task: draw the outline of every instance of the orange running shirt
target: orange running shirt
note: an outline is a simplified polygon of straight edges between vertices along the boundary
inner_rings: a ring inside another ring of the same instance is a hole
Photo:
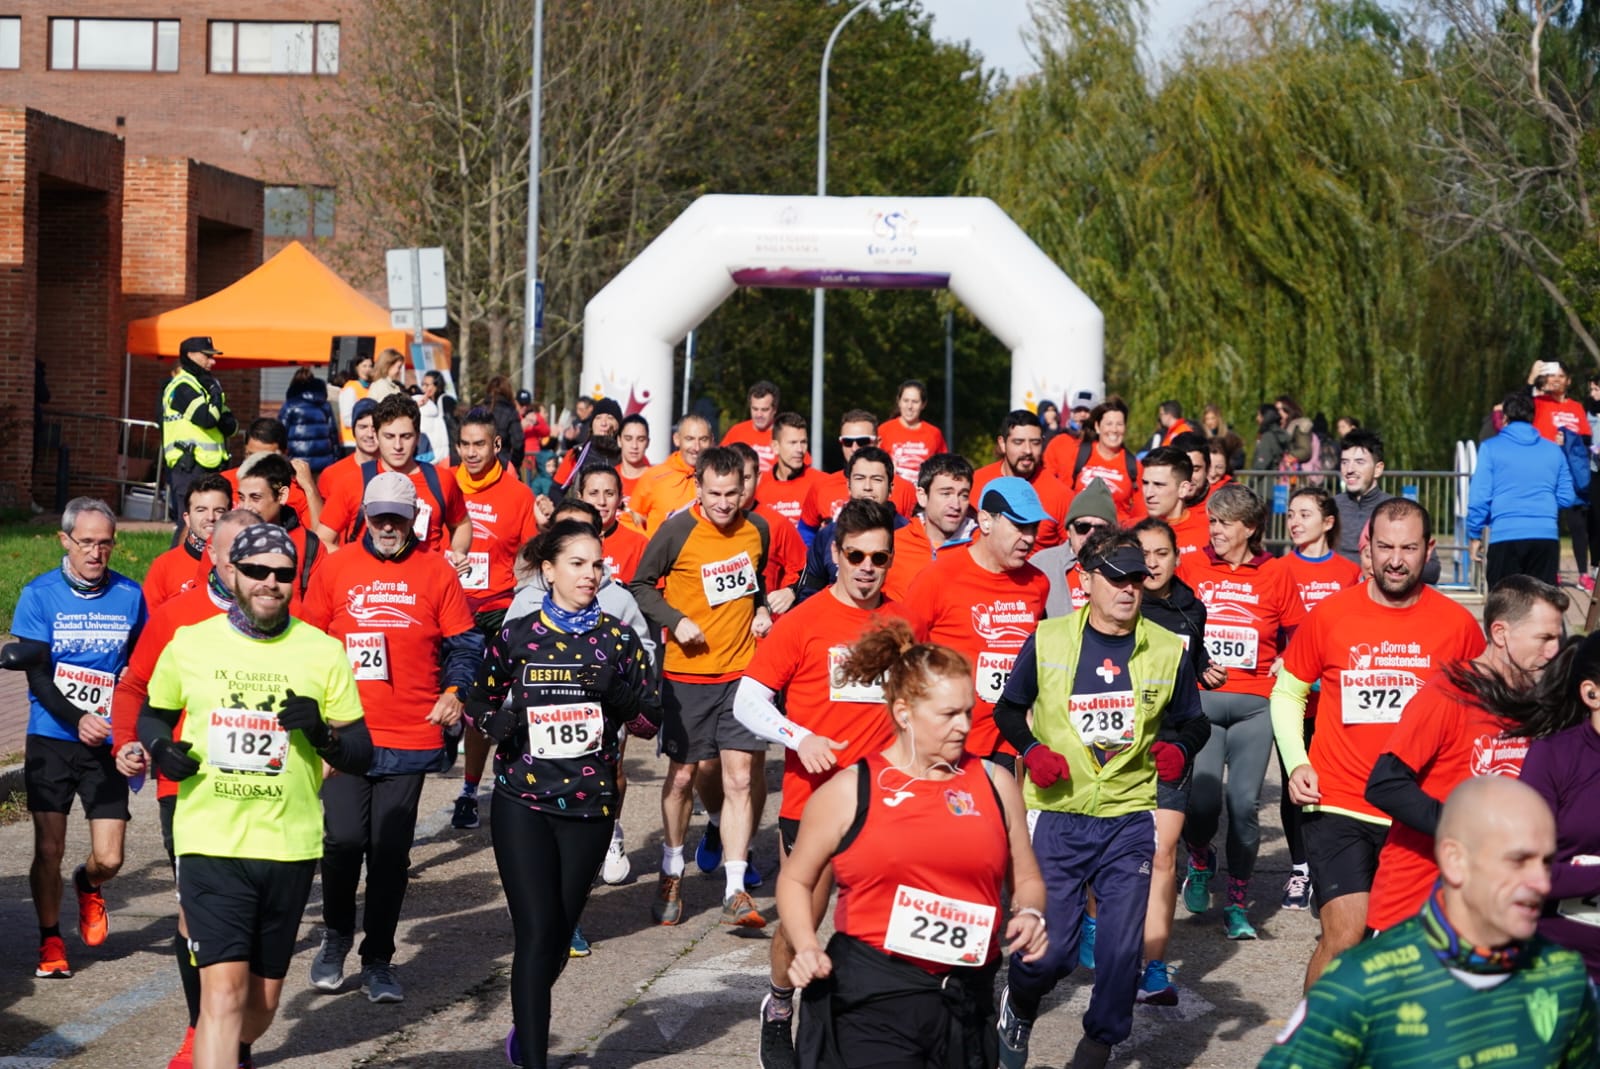
[[[835,753],[837,768],[817,775],[806,771],[796,752],[786,748],[780,816],[798,820],[811,793],[838,770],[850,768],[856,761],[888,747],[895,739],[880,685],[845,685],[836,675],[854,642],[877,621],[904,614],[896,604],[886,603],[874,612],[843,603],[830,589],[811,597],[780,618],[758,648],[744,675],[783,695],[782,705],[789,719],[808,730],[849,746]]]
[[[1042,468],[1030,483],[1051,519],[1040,523],[1032,553],[1063,544],[1066,540],[1065,519],[1075,495],[1060,482]],[[989,482],[1003,475],[999,461],[975,470],[973,478],[970,500],[973,509],[981,508],[983,490]]]
[[[663,463],[646,470],[639,478],[629,497],[631,511],[642,517],[645,533],[652,536],[670,515],[682,509],[695,500],[697,492],[695,474],[679,452],[673,452]]]
[[[1280,632],[1298,626],[1305,618],[1305,609],[1290,579],[1277,560],[1264,553],[1237,567],[1220,560],[1209,546],[1204,550],[1180,558],[1177,574],[1206,606],[1205,644],[1212,663],[1228,668],[1228,678],[1220,692],[1269,697],[1275,680],[1271,670],[1280,652]]]
[[[380,560],[363,546],[352,546],[332,555],[315,570],[302,612],[303,620],[345,643],[374,745],[399,750],[431,750],[442,746],[441,728],[426,719],[440,695],[442,640],[471,631],[476,625],[455,569],[440,554],[413,550],[397,560]]]
[[[493,483],[474,493],[462,491],[473,532],[469,555],[470,568],[460,581],[473,614],[509,608],[515,591],[514,563],[521,547],[538,533],[532,491],[501,464],[499,476]],[[460,483],[453,472],[448,476],[460,489]]]
[[[1485,774],[1518,778],[1531,740],[1501,737],[1509,722],[1490,714],[1471,701],[1440,672],[1425,684],[1407,709],[1406,716],[1394,730],[1385,749],[1415,772],[1422,792],[1442,803],[1453,789],[1467,779]],[[1393,822],[1379,857],[1379,865],[1371,891],[1366,926],[1383,931],[1417,914],[1439,874],[1434,857],[1434,838],[1399,822]]]
[[[985,757],[996,751],[1013,752],[994,725],[993,712],[1021,647],[1043,617],[1050,583],[1044,573],[1030,563],[1010,572],[995,574],[975,563],[970,546],[945,549],[911,586],[905,612],[919,640],[945,645],[962,652],[974,666],[975,701],[972,727],[965,744],[968,752]]]
[[[1390,819],[1364,800],[1366,781],[1411,701],[1433,675],[1449,661],[1474,659],[1485,647],[1485,638],[1472,614],[1431,587],[1423,586],[1417,603],[1405,609],[1388,608],[1372,600],[1367,581],[1326,598],[1297,631],[1284,654],[1284,669],[1303,682],[1321,681],[1317,728],[1311,744],[1310,761],[1318,776],[1321,802],[1306,809],[1334,811],[1375,823],[1388,824]]]
[[[1208,513],[1203,505],[1186,508],[1182,519],[1167,521],[1174,531],[1180,560],[1209,546],[1210,542]]]
[[[879,424],[877,431],[879,444],[893,459],[897,476],[914,486],[924,462],[931,456],[948,451],[945,439],[939,428],[924,420],[914,429],[906,426],[898,416]]]
[[[1133,459],[1134,480],[1129,479],[1129,455],[1125,449],[1120,449],[1113,459],[1107,460],[1100,455],[1098,446],[1091,444],[1087,462],[1077,478],[1072,477],[1081,441],[1064,434],[1058,434],[1046,446],[1044,464],[1046,470],[1075,493],[1083,490],[1093,478],[1101,478],[1109,489],[1117,509],[1119,524],[1128,527],[1146,514],[1142,494],[1142,464]]]

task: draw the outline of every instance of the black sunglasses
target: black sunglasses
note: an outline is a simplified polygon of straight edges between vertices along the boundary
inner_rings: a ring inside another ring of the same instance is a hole
[[[857,549],[849,549],[841,551],[847,563],[853,566],[858,566],[869,557],[875,567],[886,567],[892,558],[892,553],[887,551],[874,551],[870,553]]]
[[[877,440],[876,436],[857,436],[845,437],[841,436],[838,440],[841,447],[865,447],[874,445]]]
[[[1086,536],[1103,527],[1107,524],[1079,520],[1072,523],[1072,530],[1079,535]]]
[[[280,584],[286,585],[294,582],[296,571],[294,566],[274,568],[265,565],[239,562],[235,564],[236,570],[250,579],[258,581],[264,580],[271,576]]]

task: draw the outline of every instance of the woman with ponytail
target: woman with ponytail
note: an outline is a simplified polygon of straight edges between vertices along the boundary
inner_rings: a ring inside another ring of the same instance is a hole
[[[895,619],[861,637],[841,667],[846,684],[881,684],[895,741],[819,787],[804,811],[795,846],[779,875],[778,912],[796,952],[789,978],[804,991],[797,1050],[802,1067],[996,1065],[997,1059],[993,986],[1001,949],[1035,960],[1045,952],[1044,885],[1032,851],[1019,787],[1008,771],[964,752],[973,702],[971,664],[947,647],[916,643],[908,625]],[[830,864],[838,887],[834,934],[825,951],[816,940],[812,892]],[[1009,921],[1001,898],[1004,885],[1013,888]]]
[[[514,1027],[505,1044],[512,1065],[541,1069],[547,1064],[552,988],[569,956],[571,936],[611,840],[618,804],[617,774],[622,730],[647,738],[654,736],[661,717],[658,693],[644,648],[630,627],[601,611],[596,596],[603,580],[603,551],[594,527],[579,521],[562,519],[535,540],[532,552],[547,588],[538,611],[509,622],[490,642],[464,709],[468,723],[495,741],[495,793],[491,816],[494,853],[513,922],[514,944],[511,984]]]

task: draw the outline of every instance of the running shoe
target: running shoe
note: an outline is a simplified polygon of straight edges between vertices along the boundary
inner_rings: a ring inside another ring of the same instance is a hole
[[[631,873],[631,863],[626,851],[621,826],[617,825],[602,864],[601,875],[603,882],[609,885],[620,885],[628,879]]]
[[[793,1012],[781,1017],[770,1017],[767,1012],[773,998],[770,992],[762,999],[760,1018],[759,1058],[761,1069],[796,1069],[797,1061],[792,1032]]]
[[[94,947],[104,944],[109,931],[109,918],[102,893],[97,889],[86,894],[81,889],[87,867],[81,864],[74,873],[73,883],[77,897],[80,937],[86,946]]]
[[[1245,907],[1229,905],[1223,909],[1227,938],[1231,940],[1254,940],[1258,938],[1256,931],[1248,921]]]
[[[194,1028],[188,1028],[181,1046],[168,1063],[167,1069],[193,1069],[193,1054]]]
[[[514,1025],[505,1039],[505,1053],[508,1064],[515,1069],[522,1069],[522,1064],[516,1030]]]
[[[723,853],[719,827],[708,824],[695,851],[695,862],[702,872],[707,874],[715,872],[721,864]]]
[[[1097,923],[1095,918],[1085,913],[1080,926],[1080,943],[1078,959],[1079,965],[1086,969],[1093,970],[1095,966],[1095,943],[1097,931]]]
[[[740,891],[724,900],[721,916],[721,924],[747,928],[765,928],[767,921],[757,908],[747,892]]]
[[[337,992],[343,986],[345,961],[353,946],[353,934],[342,934],[326,928],[321,947],[311,966],[310,983],[316,989],[327,992]]]
[[[1207,911],[1210,905],[1209,885],[1216,872],[1216,854],[1214,849],[1208,847],[1205,867],[1197,867],[1191,852],[1182,889],[1182,896],[1186,909],[1192,914],[1201,914]]]
[[[461,830],[468,830],[480,827],[479,802],[475,795],[462,795],[457,797],[454,804],[454,810],[451,822],[453,828]]]
[[[752,851],[747,856],[747,865],[744,877],[744,885],[747,890],[757,889],[763,885],[765,877],[755,868]]]
[[[39,963],[35,973],[36,978],[69,978],[73,975],[66,956],[64,940],[59,936],[48,936],[42,943],[39,953]]]
[[[361,988],[367,995],[370,1002],[377,1004],[398,1003],[404,1000],[403,989],[394,972],[392,964],[388,962],[375,961],[364,963],[361,978]]]
[[[1307,874],[1292,870],[1284,888],[1281,907],[1286,910],[1308,911],[1311,907],[1312,889],[1311,877]]]
[[[680,885],[682,877],[660,874],[657,899],[652,905],[652,914],[657,923],[670,926],[681,923],[683,910]]]
[[[1585,574],[1580,577],[1579,584],[1584,590],[1590,593],[1594,592],[1596,583],[1593,575]]]
[[[1171,982],[1169,965],[1161,960],[1150,960],[1146,965],[1140,985],[1136,993],[1136,998],[1139,1003],[1148,1005],[1171,1006],[1178,1004],[1178,994],[1176,986]]]
[[[1108,1063],[1112,1047],[1095,1040],[1085,1034],[1080,1040],[1068,1069],[1103,1069]]]
[[[589,943],[581,931],[581,927],[575,927],[569,946],[569,958],[583,958],[591,955],[592,951]]]
[[[1025,1069],[1033,1020],[1020,1017],[1013,1007],[1008,985],[1003,991],[997,1019],[999,1065],[1001,1069]]]

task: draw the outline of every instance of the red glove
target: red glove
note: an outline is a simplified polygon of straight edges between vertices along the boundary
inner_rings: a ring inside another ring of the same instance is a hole
[[[1177,781],[1182,777],[1187,760],[1182,748],[1175,744],[1157,740],[1151,747],[1151,754],[1157,770],[1159,780],[1169,782]]]
[[[1030,777],[1036,787],[1043,789],[1051,787],[1059,780],[1064,780],[1070,778],[1070,770],[1065,758],[1041,743],[1036,743],[1028,748],[1022,759]]]

